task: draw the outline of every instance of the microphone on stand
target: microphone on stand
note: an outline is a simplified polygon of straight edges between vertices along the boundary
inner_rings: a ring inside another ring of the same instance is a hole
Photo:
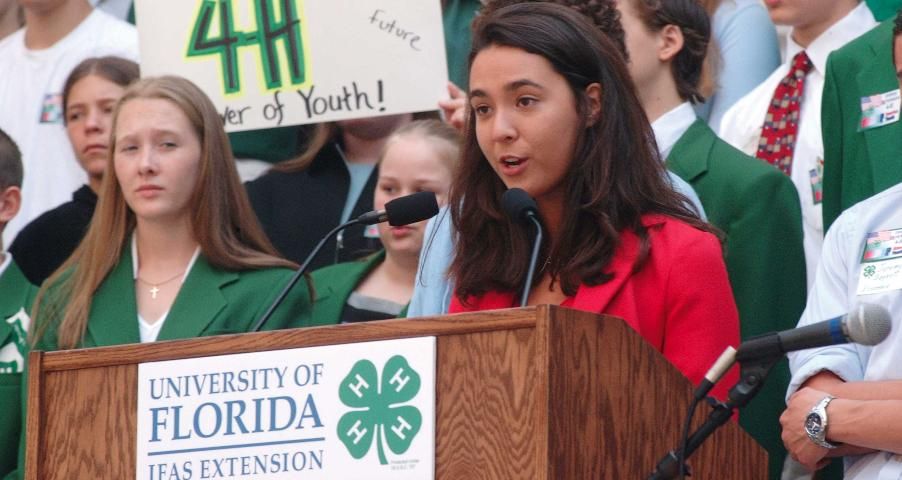
[[[730,346],[719,358],[695,391],[693,405],[706,396],[717,380],[735,362],[740,362],[742,369],[739,382],[730,391],[727,403],[719,403],[706,420],[690,438],[686,432],[680,449],[668,452],[659,462],[649,480],[661,480],[677,478],[688,457],[718,428],[731,418],[733,411],[743,407],[759,392],[770,369],[788,352],[839,344],[852,343],[871,346],[878,344],[888,337],[891,330],[892,319],[888,310],[880,305],[862,303],[855,306],[848,314],[806,326],[757,336],[741,343],[736,351]]]
[[[740,362],[775,356],[779,357],[788,352],[851,342],[866,345],[877,345],[889,335],[891,328],[891,315],[884,307],[874,304],[861,303],[857,305],[847,314],[828,320],[797,328],[766,334],[752,338],[740,344],[735,359]]]
[[[543,230],[542,225],[538,217],[538,211],[536,202],[523,190],[519,188],[511,188],[504,192],[501,199],[502,207],[507,214],[513,219],[519,223],[526,225],[535,225],[535,235],[526,278],[521,295],[520,306],[526,306],[532,282],[543,235]]]
[[[424,191],[397,198],[386,203],[385,210],[367,212],[354,219],[337,226],[323,237],[310,253],[271,305],[249,331],[254,332],[259,331],[304,273],[326,242],[339,232],[351,226],[359,224],[369,225],[387,222],[393,226],[403,226],[431,218],[438,213],[438,204],[434,193]]]

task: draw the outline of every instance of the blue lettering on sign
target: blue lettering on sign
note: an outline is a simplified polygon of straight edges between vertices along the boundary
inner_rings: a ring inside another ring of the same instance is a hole
[[[230,435],[251,433],[247,425],[254,425],[254,433],[283,431],[288,429],[301,430],[307,428],[323,428],[313,394],[308,394],[301,404],[292,396],[278,396],[253,399],[249,402],[244,400],[232,400],[222,403],[206,402],[197,407],[193,412],[183,412],[184,405],[151,408],[151,442],[158,442],[165,438],[169,440],[186,440],[197,437],[202,438],[210,438],[219,435]]]

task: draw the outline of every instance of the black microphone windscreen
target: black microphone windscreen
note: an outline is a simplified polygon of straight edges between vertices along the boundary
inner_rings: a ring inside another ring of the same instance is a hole
[[[402,226],[407,225],[431,218],[438,213],[438,206],[435,194],[431,192],[424,191],[391,200],[385,204],[385,211],[388,218],[388,223],[392,226]]]
[[[880,305],[865,303],[860,303],[848,315],[845,324],[847,329],[846,336],[852,341],[864,345],[875,345],[881,342],[889,335],[891,328],[891,316],[887,309]]]
[[[528,214],[537,212],[537,205],[533,198],[526,192],[519,188],[511,188],[504,192],[501,199],[502,206],[504,210],[510,217],[519,222],[526,223],[529,221]]]

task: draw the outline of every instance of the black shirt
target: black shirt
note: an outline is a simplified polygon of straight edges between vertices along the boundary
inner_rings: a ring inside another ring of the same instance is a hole
[[[44,213],[27,225],[18,233],[9,249],[10,252],[28,280],[38,286],[57,269],[75,250],[86,233],[97,203],[97,195],[85,184],[73,193],[72,200]]]

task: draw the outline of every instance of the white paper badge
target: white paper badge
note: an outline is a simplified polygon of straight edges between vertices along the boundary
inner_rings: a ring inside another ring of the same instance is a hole
[[[902,229],[895,229],[868,233],[866,238],[860,266],[857,295],[870,295],[898,289],[902,289]]]
[[[866,130],[897,122],[899,119],[901,101],[900,100],[900,90],[897,89],[889,92],[863,97],[861,97],[861,106],[862,114],[859,126],[859,131]]]

